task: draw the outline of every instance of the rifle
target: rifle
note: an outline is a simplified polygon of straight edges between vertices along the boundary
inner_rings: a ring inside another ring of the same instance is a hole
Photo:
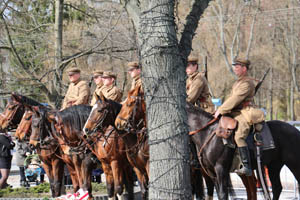
[[[207,56],[205,57],[204,68],[204,75],[206,79],[207,80],[208,80],[207,69]]]
[[[270,70],[270,68],[268,68],[264,74],[263,76],[258,83],[255,88],[255,95],[261,86],[263,82]]]
[[[93,80],[93,76],[92,76],[89,82],[88,86],[91,87]]]

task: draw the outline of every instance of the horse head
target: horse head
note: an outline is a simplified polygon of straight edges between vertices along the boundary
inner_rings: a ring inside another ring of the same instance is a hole
[[[89,135],[98,130],[103,131],[103,129],[107,128],[109,125],[114,126],[115,119],[119,112],[121,108],[121,104],[118,103],[108,99],[107,100],[101,92],[100,95],[96,95],[96,103],[93,107],[86,122],[84,126],[83,131],[85,135]]]
[[[20,141],[24,140],[25,138],[31,134],[31,131],[32,117],[34,113],[30,108],[26,107],[25,108],[25,113],[24,113],[20,123],[19,124],[16,130],[15,137]]]
[[[50,116],[49,118],[48,108],[37,106],[32,106],[33,115],[32,116],[31,133],[29,143],[32,146],[36,147],[39,145],[44,145],[48,136],[50,136],[50,126],[51,120],[53,120]]]
[[[16,127],[17,125],[21,120],[22,116],[24,112],[24,107],[22,103],[21,102],[20,95],[19,95],[12,93],[11,97],[8,102],[8,103],[3,112],[2,114],[1,112],[0,123],[0,128],[5,129],[11,128],[11,129]]]
[[[123,104],[121,110],[118,115],[115,121],[115,125],[119,130],[123,130],[128,129],[128,130],[135,129],[140,129],[141,127],[145,127],[146,120],[146,107],[144,99],[144,94],[141,89],[141,86],[139,86],[129,92],[126,100]]]

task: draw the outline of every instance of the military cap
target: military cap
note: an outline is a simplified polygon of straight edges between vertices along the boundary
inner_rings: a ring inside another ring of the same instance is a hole
[[[101,70],[96,70],[94,71],[93,72],[93,76],[98,76],[98,75],[102,76],[103,75],[103,71]]]
[[[238,59],[235,59],[233,64],[231,65],[235,65],[233,66],[238,65],[246,66],[248,69],[251,63],[249,60],[240,58],[236,58]]]
[[[198,58],[194,56],[189,56],[187,60],[189,64],[190,63],[198,63]]]
[[[132,61],[134,62],[129,62],[127,65],[129,69],[129,70],[135,68],[139,68],[139,63],[136,61]]]
[[[102,78],[103,77],[104,78],[111,77],[116,79],[117,77],[118,76],[114,73],[110,71],[107,71],[103,72]]]
[[[76,67],[71,67],[73,68],[69,68],[67,71],[68,75],[71,75],[76,73],[80,73],[80,69]]]

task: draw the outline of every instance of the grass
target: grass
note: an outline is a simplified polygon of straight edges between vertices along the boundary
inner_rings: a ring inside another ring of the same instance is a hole
[[[0,192],[0,197],[3,198],[3,197],[10,198],[43,198],[46,200],[51,197],[50,186],[50,184],[48,183],[42,183],[42,184],[28,188],[23,187],[17,188],[11,188],[1,189]],[[97,184],[99,183],[92,183],[93,195],[106,194],[106,185],[103,183]],[[66,191],[71,193],[74,191],[71,189]]]

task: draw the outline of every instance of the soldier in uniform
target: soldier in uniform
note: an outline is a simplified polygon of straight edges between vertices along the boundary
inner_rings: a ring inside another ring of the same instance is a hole
[[[115,81],[117,77],[116,74],[110,71],[107,71],[103,73],[102,77],[103,85],[101,89],[102,94],[106,97],[105,98],[118,102],[122,101],[121,100],[122,94],[119,89],[115,86]]]
[[[188,78],[186,82],[186,88],[187,98],[186,100],[192,104],[201,108],[207,112],[212,113],[214,112],[214,106],[211,100],[207,81],[203,75],[203,73],[198,72],[198,58],[194,57],[189,57],[188,60],[188,65],[186,68],[186,72],[188,76]]]
[[[87,82],[80,79],[80,69],[73,67],[74,68],[70,68],[67,72],[69,77],[70,82],[71,82],[69,86],[66,94],[64,99],[62,103],[62,110],[69,107],[76,105],[84,104],[88,104],[90,92],[90,89]]]
[[[138,86],[141,86],[142,84],[140,76],[141,71],[139,63],[136,61],[132,61],[134,62],[129,62],[128,65],[128,72],[131,78],[132,78],[132,82],[130,90],[132,90]]]
[[[103,71],[99,70],[97,70],[93,72],[93,78],[96,85],[96,88],[93,94],[92,99],[90,105],[93,106],[96,102],[96,95],[98,95],[99,97],[101,89],[103,85],[102,77],[103,73]]]
[[[236,170],[237,173],[242,175],[251,176],[252,174],[250,159],[250,156],[246,141],[245,141],[249,133],[251,124],[260,122],[264,120],[264,115],[262,111],[254,107],[254,100],[255,88],[256,84],[254,81],[255,79],[248,77],[248,71],[250,64],[250,60],[240,59],[236,59],[233,64],[234,73],[238,76],[238,80],[233,84],[232,89],[230,96],[217,110],[215,114],[216,119],[220,115],[229,115],[238,121],[238,125],[236,130],[234,139],[238,147],[239,152],[243,165],[241,169]]]

